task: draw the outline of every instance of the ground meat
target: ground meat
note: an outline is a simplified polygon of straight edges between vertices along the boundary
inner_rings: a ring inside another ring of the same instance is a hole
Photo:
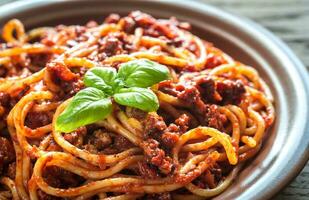
[[[145,28],[144,31],[144,35],[153,37],[157,38],[161,36],[162,38],[162,35],[158,32],[160,31],[158,31],[152,26],[148,27],[150,28]]]
[[[222,130],[226,121],[226,117],[218,111],[218,107],[207,103],[214,103],[219,104],[221,101],[225,103],[230,102],[239,103],[244,91],[243,85],[239,83],[237,85],[233,82],[223,85],[220,83],[218,84],[213,80],[207,77],[199,78],[196,80],[192,81],[192,77],[191,79],[190,76],[186,82],[186,86],[181,87],[181,84],[177,85],[177,87],[168,82],[161,84],[159,88],[164,91],[169,93],[173,93],[181,100],[189,104],[191,108],[191,112],[193,112],[199,121],[201,125],[208,126]],[[173,134],[166,134],[163,139],[170,145],[167,141],[171,138],[175,138]],[[186,132],[188,128],[188,124],[183,124],[184,125],[179,127],[182,132]],[[180,118],[175,124],[179,123],[181,122]],[[182,122],[188,123],[186,120]],[[221,89],[224,88],[224,90]]]
[[[193,181],[194,184],[200,188],[205,189],[210,189],[216,187],[215,181],[214,180],[214,176],[210,173],[208,169],[206,171]]]
[[[50,194],[47,194],[41,190],[39,188],[37,191],[38,199],[41,200],[61,200],[62,198],[49,195]]]
[[[161,140],[158,141],[162,142],[164,147],[170,150],[171,149],[173,148],[178,141],[179,140],[179,136],[184,133],[188,130],[189,122],[189,118],[186,114],[182,114],[180,117],[175,120],[175,123],[171,123],[164,131],[161,137]]]
[[[87,134],[87,130],[86,127],[81,127],[79,128],[74,131],[73,132],[64,134],[64,139],[66,140],[75,146],[80,147],[83,145],[84,136]]]
[[[137,26],[144,28],[144,34],[147,35],[154,37],[158,37],[163,35],[170,39],[174,39],[177,36],[171,28],[169,28],[170,25],[166,23],[164,24],[161,22],[159,22],[156,20],[151,16],[147,14],[143,13],[139,11],[134,11],[130,13],[129,16],[130,17],[136,22]]]
[[[181,133],[185,133],[188,129],[189,127],[190,119],[188,115],[187,114],[183,114],[181,115],[175,120],[175,124],[179,126],[179,131],[180,129]]]
[[[9,164],[6,170],[5,175],[6,176],[14,180],[15,179],[16,169],[16,162],[13,162]]]
[[[161,137],[161,140],[164,147],[167,148],[171,149],[176,144],[179,139],[179,128],[178,126],[174,124],[170,124],[169,126],[164,132]]]
[[[64,65],[59,63],[54,63],[54,62],[52,63],[48,63],[47,68],[48,73],[50,74],[52,78],[54,83],[58,84],[62,81],[64,81],[68,82],[73,81],[77,79],[77,76],[73,73],[65,66]]]
[[[218,109],[217,105],[213,105],[207,104],[206,106],[206,110],[204,114],[205,114],[205,118],[207,125],[207,126],[215,128],[222,131],[224,130],[224,124],[227,120],[226,116],[220,113]]]
[[[77,74],[75,74],[65,67],[63,68],[63,72],[58,72],[62,70],[62,67],[51,67],[49,66],[46,68],[51,77],[52,82],[57,85],[62,89],[57,94],[56,99],[58,98],[62,100],[67,99],[73,96],[82,89],[84,88],[84,82],[80,79],[76,78],[80,76]]]
[[[140,26],[144,28],[146,28],[154,24],[156,21],[153,17],[145,13],[143,13],[139,11],[134,11],[130,13],[129,16],[130,17],[136,22],[138,26]]]
[[[89,141],[90,144],[94,145],[95,149],[98,149],[96,150],[100,151],[112,144],[113,140],[112,142],[111,134],[103,131],[103,130],[100,129],[95,131],[94,130],[93,137],[90,138]]]
[[[196,87],[192,86],[188,86],[176,96],[180,99],[186,102],[190,105],[191,105],[191,110],[192,112],[200,115],[205,113],[206,109],[207,108],[205,103],[203,102],[201,98],[200,93]],[[200,121],[202,121],[201,119]]]
[[[144,120],[147,116],[147,112],[140,110],[140,109],[128,107],[128,109],[127,107],[128,111],[126,113],[128,117],[137,119],[138,120]]]
[[[108,155],[112,154],[116,154],[126,150],[135,146],[127,139],[121,135],[112,133],[105,132],[105,133],[101,135],[96,135],[98,136],[98,137],[95,137],[91,136],[88,140],[88,144],[85,145],[84,148],[92,153],[97,153],[108,154]],[[99,136],[100,139],[102,141],[94,141],[97,140]]]
[[[162,143],[162,148],[163,146],[166,151],[170,149],[175,145],[179,138],[179,135],[187,131],[189,123],[189,117],[184,114],[175,120],[175,123],[171,123],[168,127],[162,117],[158,115],[148,115],[144,121],[143,122],[144,126],[144,130],[143,135],[144,139],[153,139]]]
[[[162,117],[158,115],[147,115],[147,116],[144,122],[144,132],[143,134],[144,138],[153,138],[157,140],[160,140],[161,136],[163,132],[167,127]]]
[[[221,167],[217,164],[214,164],[209,170],[212,175],[213,173],[214,179],[216,182],[217,183],[222,180],[223,174]]]
[[[38,54],[29,54],[28,56],[30,60],[30,65],[26,66],[30,69],[30,71],[34,72],[38,71],[46,66],[47,62],[51,59],[52,55],[50,54],[45,53],[42,53]]]
[[[120,153],[121,152],[128,149],[129,148],[131,148],[135,146],[126,138],[119,134],[115,134],[115,136],[113,138],[113,148],[117,149]]]
[[[177,96],[179,92],[179,91],[183,91],[184,89],[184,87],[180,87],[183,85],[179,85],[177,89],[177,85],[176,85],[170,80],[165,80],[167,81],[163,81],[159,83],[159,90],[165,93],[169,94],[173,96]]]
[[[161,149],[159,147],[159,142],[153,139],[148,139],[141,144],[143,145],[141,145],[144,151],[144,155],[146,156],[147,162],[148,162],[158,167],[162,173],[167,174],[171,172],[173,167],[172,160],[170,157],[166,156],[165,152]]]
[[[122,47],[122,43],[120,42],[118,38],[111,36],[109,36],[99,41],[100,48],[99,46],[99,53],[104,53],[105,55],[105,57],[110,57],[114,55],[119,54],[123,51]]]
[[[27,59],[26,55],[13,55],[11,58],[12,65],[14,66],[15,70],[8,70],[10,71],[9,74],[11,76],[20,75],[23,70],[22,69],[26,67],[28,64],[29,66],[29,61],[31,60]]]
[[[82,146],[84,147],[83,148],[87,151],[93,154],[98,154],[99,153],[97,149],[96,149],[94,145],[90,144],[86,144]],[[104,153],[107,154],[114,154],[114,150],[112,153]]]
[[[131,34],[133,33],[136,26],[136,24],[132,17],[124,17],[123,19],[124,23],[123,28],[124,32]]]
[[[104,23],[118,23],[118,22],[120,19],[120,15],[112,13],[112,14],[109,15],[109,16],[105,18]]]
[[[146,119],[143,122],[144,126],[144,130],[143,135],[144,139],[153,139],[162,143],[162,148],[163,146],[165,150],[168,150],[172,148],[178,140],[179,139],[179,135],[185,132],[188,128],[189,123],[189,119],[187,115],[183,114],[179,118],[175,120],[175,123],[171,123],[168,127],[162,117],[158,115],[147,115]]]
[[[207,188],[212,189],[216,187],[217,187],[218,183],[222,180],[222,170],[221,170],[219,165],[217,164],[215,164],[212,166],[199,176],[194,182],[198,187],[206,189]]]
[[[172,197],[170,193],[169,192],[165,192],[165,193],[154,194],[150,194],[146,195],[143,199],[148,200],[172,200]]]
[[[0,137],[0,172],[2,173],[3,170],[7,165],[15,160],[15,153],[14,148],[11,142],[7,139],[3,137]]]
[[[74,38],[77,42],[86,30],[86,27],[80,26],[74,25],[76,26],[68,26],[70,27],[63,25],[59,25],[55,27],[55,31],[57,32],[49,32],[42,36],[41,40],[41,44],[42,43],[48,46],[54,46],[59,40],[64,43],[65,43]]]
[[[30,128],[33,129],[44,126],[50,123],[51,123],[52,120],[49,114],[45,112],[29,112],[27,116],[25,121],[25,125]]]
[[[190,23],[186,22],[179,22],[177,18],[172,16],[170,19],[170,22],[174,25],[181,29],[183,29],[188,31],[192,30],[190,29],[192,28]]]
[[[185,88],[184,89],[184,90],[179,93],[178,94],[178,98],[190,104],[196,104],[196,103],[200,98],[200,93],[197,89],[197,88],[193,86],[189,86]]]
[[[210,53],[207,57],[207,60],[205,66],[206,69],[211,69],[216,67],[224,63],[224,58],[223,60],[222,56],[219,56],[211,53],[211,55]]]
[[[202,104],[210,103],[221,104],[219,105],[233,104],[238,105],[241,101],[245,92],[245,88],[241,81],[233,81],[229,80],[219,81],[216,82],[212,79],[206,76],[197,79],[192,81],[190,77],[187,81],[187,86],[182,88],[178,87],[178,90],[174,90],[177,88],[175,86],[165,83],[161,88],[169,93],[173,92],[176,93],[178,98],[188,103],[188,104],[192,104],[196,106],[199,110],[203,112],[205,111],[205,106]]]
[[[73,96],[78,92],[84,87],[83,81],[81,80],[77,80],[79,81],[75,81],[70,83],[65,84],[64,82],[63,90],[66,95],[64,98],[65,98],[65,99]]]
[[[204,174],[201,175],[203,178],[207,180],[208,188],[212,188],[211,189],[216,187],[217,184],[216,183],[214,175],[209,171],[211,170],[206,170]]]
[[[183,44],[184,40],[180,38],[174,38],[176,39],[169,40],[167,41],[167,45],[171,45],[175,47],[181,47]]]
[[[51,141],[50,141],[48,146],[46,150],[49,151],[60,151],[63,149],[53,140],[55,139],[51,139]]]
[[[7,68],[3,67],[0,67],[0,77],[4,78],[5,77],[7,76],[8,72]]]
[[[47,183],[53,187],[61,188],[65,188],[76,187],[80,185],[84,180],[83,178],[75,174],[58,167],[54,166],[49,166],[45,168],[43,172],[43,177]]]
[[[147,163],[143,161],[144,162],[138,162],[138,171],[140,176],[146,179],[155,179],[160,177],[160,174],[159,176],[158,171],[156,167],[152,166]]]
[[[157,111],[157,114],[163,118],[166,124],[169,124],[174,122],[174,117],[169,114],[171,113],[169,113],[165,110],[161,108],[160,107]]]
[[[55,45],[55,40],[54,42],[53,35],[51,34],[44,34],[41,39],[40,42],[41,43],[47,46],[51,46],[50,47]]]
[[[52,82],[57,85],[61,88],[61,92],[59,93],[58,94],[58,98],[62,99],[61,100],[69,98],[76,94],[79,91],[84,87],[83,81],[80,79],[78,79],[79,75],[75,74],[66,67],[61,64],[57,63],[48,63],[46,69],[49,74],[51,77]]]
[[[204,78],[201,78],[196,81],[196,85],[198,89],[201,94],[201,96],[205,102],[210,103],[214,103],[216,101],[215,94],[216,90],[216,86],[214,80],[211,80],[213,79],[206,77],[202,77]]]
[[[175,41],[173,42],[175,46],[179,46],[183,43],[181,38],[177,38],[178,35],[174,29],[172,29],[170,24],[166,23],[163,23],[156,21],[156,25],[155,23],[154,28],[159,31],[161,35],[163,34],[165,36],[170,40]]]
[[[9,94],[4,92],[0,92],[0,102],[1,106],[6,107],[8,107],[10,103],[10,99],[11,99]]]
[[[241,81],[236,81],[236,82],[228,80],[224,80],[226,81],[218,82],[217,83],[217,90],[220,95],[221,95],[222,99],[222,103],[223,105],[230,104],[238,105],[241,101],[245,92],[245,88]]]

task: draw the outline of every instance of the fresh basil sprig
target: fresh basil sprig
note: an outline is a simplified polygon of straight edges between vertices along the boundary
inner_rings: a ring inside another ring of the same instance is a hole
[[[108,94],[113,94],[113,88],[114,82],[116,78],[117,74],[116,69],[108,67],[103,68],[101,67],[97,67],[93,68],[87,72],[84,78],[84,82],[85,86],[89,87],[93,87],[103,91],[104,92]]]
[[[168,68],[163,65],[157,63],[146,59],[141,59],[139,60],[135,60],[122,64],[119,70],[118,74],[118,78],[122,79],[127,87],[140,87],[144,88],[149,87],[157,83],[167,79],[169,78],[169,72]]]
[[[97,121],[108,116],[112,110],[112,103],[111,98],[106,95],[103,91],[92,87],[88,87],[78,92],[68,106],[62,113],[58,118],[56,122],[56,129],[60,131],[66,132],[70,132],[74,130],[79,127],[96,122]]]
[[[108,67],[95,67],[87,71],[84,77],[84,83],[86,88],[77,93],[67,107],[58,118],[56,122],[56,130],[67,133],[73,131],[77,128],[82,126],[96,122],[105,118],[112,112],[112,99],[120,105],[128,106],[137,108],[147,112],[156,111],[159,107],[159,103],[157,97],[152,90],[148,89],[153,85],[169,78],[169,71],[167,67],[158,63],[145,59],[140,59],[127,62],[120,65],[118,73],[114,68]]]
[[[148,112],[155,111],[159,108],[159,104],[158,100],[156,96],[153,92],[152,90],[143,88],[136,87],[133,87],[129,88],[123,88],[119,90],[116,94],[113,95],[114,99],[118,104],[137,108]]]

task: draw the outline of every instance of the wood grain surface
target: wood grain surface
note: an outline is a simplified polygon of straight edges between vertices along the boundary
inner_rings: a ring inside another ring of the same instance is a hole
[[[197,0],[208,4],[213,5],[222,9],[238,15],[250,18],[263,26],[272,32],[284,41],[296,54],[301,60],[309,71],[309,0]],[[309,161],[300,174],[284,189],[275,197],[272,199],[279,200],[309,200]],[[0,5],[4,4],[15,0],[0,0]]]

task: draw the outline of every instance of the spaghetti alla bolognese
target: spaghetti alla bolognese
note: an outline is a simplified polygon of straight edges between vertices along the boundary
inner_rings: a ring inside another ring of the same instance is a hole
[[[201,199],[210,198],[221,193],[230,185],[245,161],[256,155],[261,147],[266,131],[274,122],[275,114],[272,95],[267,85],[253,67],[242,64],[208,42],[191,33],[190,24],[178,21],[175,17],[168,19],[156,19],[149,15],[135,10],[127,16],[121,17],[115,13],[108,16],[102,24],[91,21],[83,26],[78,25],[35,28],[27,32],[20,20],[14,19],[5,24],[2,31],[3,42],[0,48],[0,124],[1,134],[0,141],[1,199],[170,199]]]

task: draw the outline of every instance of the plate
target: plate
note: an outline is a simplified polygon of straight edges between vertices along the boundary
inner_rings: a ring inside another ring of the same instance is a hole
[[[181,20],[192,24],[194,32],[202,38],[214,43],[218,47],[240,61],[248,65],[254,66],[270,87],[274,95],[277,117],[274,125],[268,132],[262,149],[256,157],[248,162],[232,185],[223,193],[213,199],[265,199],[270,198],[285,186],[297,175],[307,162],[309,155],[309,123],[307,123],[309,113],[308,90],[309,83],[306,69],[287,46],[271,33],[255,23],[243,17],[235,16],[211,6],[191,1],[135,1],[129,0],[83,1],[24,1],[16,2],[0,7],[0,26],[12,18],[18,18],[29,28],[40,26],[63,24],[83,24],[92,19],[103,21],[104,17],[112,12],[126,14],[133,10],[140,10],[156,17],[168,18],[174,16]]]

